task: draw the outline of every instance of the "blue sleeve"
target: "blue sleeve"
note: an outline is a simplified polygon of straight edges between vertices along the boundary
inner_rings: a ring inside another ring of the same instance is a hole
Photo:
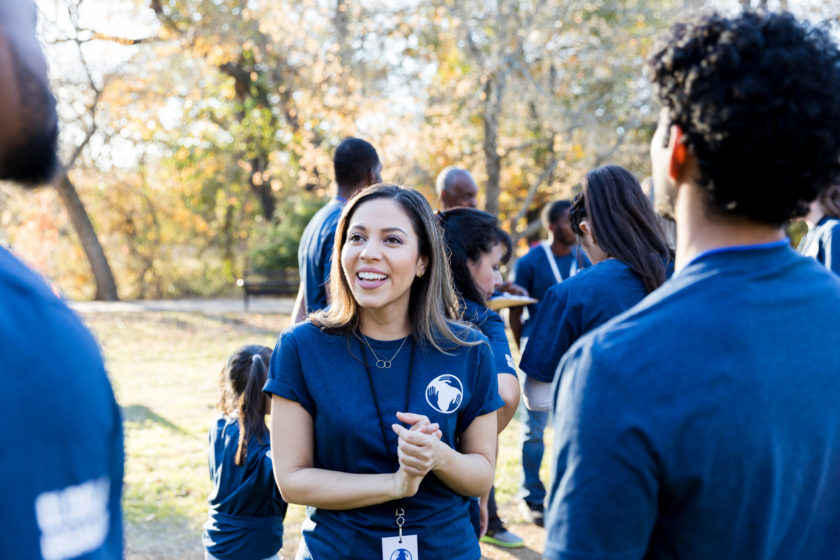
[[[276,395],[299,403],[313,418],[315,414],[315,404],[308,390],[305,379],[297,344],[292,330],[288,330],[281,333],[272,354],[269,365],[268,378],[263,388],[264,392],[269,396]]]
[[[513,361],[504,323],[499,314],[491,310],[487,310],[486,318],[484,322],[481,326],[482,333],[488,338],[494,358],[496,374],[503,373],[517,376]]]
[[[559,381],[554,383],[553,442],[554,469],[547,513],[545,558],[553,560],[632,560],[644,558],[658,512],[659,470],[655,457],[654,444],[636,418],[645,417],[644,412],[633,409],[636,400],[617,374],[594,354],[591,344],[577,344],[563,359]],[[586,337],[582,341],[589,342],[593,337]]]
[[[530,266],[528,260],[524,257],[517,261],[514,270],[512,282],[528,290],[529,294],[531,293],[533,288],[534,274],[533,267]]]
[[[497,374],[494,370],[492,352],[487,344],[483,343],[469,349],[469,351],[478,353],[473,389],[470,400],[458,422],[458,435],[462,434],[469,426],[475,418],[496,411],[504,406],[504,402],[498,392]]]
[[[581,334],[581,307],[570,302],[568,285],[565,281],[550,288],[540,305],[533,324],[530,337],[524,351],[519,368],[529,376],[541,382],[549,383],[553,381],[557,367],[562,356]]]
[[[840,221],[837,221],[833,227],[828,231],[825,237],[824,247],[825,261],[825,266],[834,273],[840,275]],[[834,242],[834,237],[838,237],[837,242]]]
[[[335,237],[335,228],[332,228],[328,236],[324,240],[322,251],[321,270],[321,277],[318,279],[319,283],[319,309],[323,308],[327,306],[327,300],[326,296],[329,286],[328,286],[332,264],[332,260]]]

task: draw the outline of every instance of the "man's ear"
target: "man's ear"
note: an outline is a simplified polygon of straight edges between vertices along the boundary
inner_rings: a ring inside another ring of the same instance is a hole
[[[669,151],[670,149],[669,178],[677,184],[685,171],[688,157],[688,149],[683,141],[683,131],[679,125],[671,125]]]

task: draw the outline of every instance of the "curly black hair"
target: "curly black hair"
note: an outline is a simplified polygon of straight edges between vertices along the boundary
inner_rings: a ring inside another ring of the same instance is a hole
[[[675,25],[665,45],[655,50],[647,64],[657,97],[667,111],[670,122],[682,128],[684,142],[697,159],[700,175],[697,183],[708,194],[709,209],[769,224],[780,224],[801,213],[802,207],[840,177],[840,53],[827,27],[800,22],[788,12],[772,13],[747,11],[732,19],[716,14],[707,15],[694,24]]]

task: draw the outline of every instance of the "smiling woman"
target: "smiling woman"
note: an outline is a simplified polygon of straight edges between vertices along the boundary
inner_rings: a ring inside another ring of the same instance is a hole
[[[491,352],[482,334],[455,319],[458,309],[441,232],[428,202],[416,191],[392,185],[374,185],[348,201],[338,225],[330,280],[331,306],[281,334],[271,360],[265,391],[272,396],[271,444],[275,478],[286,501],[310,506],[297,558],[397,557],[410,553],[410,557],[478,559],[481,554],[469,514],[470,497],[485,494],[493,481],[497,408],[501,406]]]

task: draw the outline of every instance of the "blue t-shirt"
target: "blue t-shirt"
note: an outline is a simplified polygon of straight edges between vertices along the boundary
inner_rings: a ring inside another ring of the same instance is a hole
[[[471,300],[462,300],[462,306],[463,320],[475,326],[487,337],[494,357],[496,373],[504,373],[517,376],[515,365],[512,358],[503,320],[496,312]]]
[[[0,371],[4,385],[0,393],[0,422],[5,428],[0,443],[0,477],[3,481],[2,532],[0,539],[0,558],[28,559],[57,558],[109,559],[123,557],[121,498],[124,461],[123,434],[120,413],[95,340],[71,310],[55,296],[45,283],[4,249],[0,248]]]
[[[337,227],[343,206],[346,201],[342,198],[336,197],[319,209],[307,225],[300,240],[298,251],[298,258],[300,279],[304,286],[306,301],[306,312],[310,313],[321,309],[327,306],[327,288],[330,272],[332,255]]]
[[[252,435],[249,441],[244,465],[236,465],[235,458],[240,434],[238,419],[222,415],[214,423],[209,432],[209,471],[213,486],[209,498],[209,518],[204,527],[203,543],[208,552],[218,558],[234,560],[247,560],[272,556],[282,548],[283,524],[286,508],[274,481],[268,433],[261,441]]]
[[[516,262],[512,281],[526,289],[531,297],[536,298],[539,302],[527,306],[527,316],[524,317],[521,338],[528,338],[532,331],[532,323],[537,314],[541,301],[550,288],[558,283],[551,267],[545,250],[541,243],[531,248],[528,252]],[[587,267],[591,264],[584,254],[576,247],[572,247],[570,255],[559,257],[552,254],[562,280],[570,278],[582,268]]]
[[[299,403],[312,416],[314,424],[314,467],[351,473],[394,473],[398,468],[397,448],[398,438],[389,426],[397,421],[395,412],[406,410],[409,363],[415,344],[410,338],[399,351],[401,341],[368,340],[379,359],[392,359],[391,369],[377,369],[375,355],[355,337],[327,334],[307,321],[284,331],[279,338],[271,359],[265,391]],[[469,498],[456,493],[431,473],[425,477],[415,497],[344,511],[310,508],[302,528],[303,537],[298,554],[305,558],[381,558],[381,538],[397,536],[395,509],[401,506],[405,511],[404,534],[417,534],[420,557],[476,560],[481,556],[478,542],[468,514]],[[416,345],[408,411],[428,416],[431,421],[439,423],[443,442],[458,450],[458,438],[476,417],[493,412],[503,405],[498,390],[492,355],[487,343],[455,348],[447,356],[429,346]],[[361,355],[363,350],[367,358],[372,381],[384,418],[378,416],[368,376]],[[465,334],[468,340],[487,342],[486,338],[470,328]],[[383,428],[387,439],[387,448],[383,439]],[[352,542],[352,555],[347,548]]]
[[[528,342],[521,358],[520,369],[529,376],[541,382],[549,383],[553,381],[557,367],[563,355],[579,337],[641,301],[647,294],[642,279],[625,264],[617,259],[607,259],[550,288],[542,301]]]
[[[814,228],[810,229],[800,242],[797,251],[806,256],[814,258],[836,274],[840,275],[840,219],[828,217],[823,217]],[[835,243],[834,237],[838,238]]]
[[[751,559],[836,558],[840,549],[840,346],[838,339],[840,280],[813,260],[800,257],[785,242],[702,254],[637,306],[581,338],[565,355],[555,393],[554,475],[547,518],[546,559]]]

